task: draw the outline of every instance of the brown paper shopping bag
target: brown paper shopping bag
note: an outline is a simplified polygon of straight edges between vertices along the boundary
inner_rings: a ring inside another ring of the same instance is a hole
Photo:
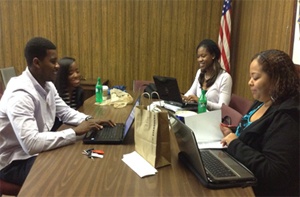
[[[135,108],[135,132],[134,136],[135,144],[135,150],[144,158],[154,167],[157,168],[165,166],[170,164],[171,160],[170,141],[169,125],[168,114],[166,111],[162,112],[158,112],[148,111],[146,106],[140,105]]]

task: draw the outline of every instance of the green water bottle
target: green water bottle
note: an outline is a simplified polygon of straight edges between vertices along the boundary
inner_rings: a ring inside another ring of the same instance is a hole
[[[207,106],[207,99],[205,95],[205,90],[202,89],[202,92],[199,98],[198,103],[198,114],[201,113],[206,112]]]
[[[97,103],[102,103],[103,101],[103,90],[101,82],[101,78],[99,77],[98,77],[96,86],[95,86],[96,102]]]

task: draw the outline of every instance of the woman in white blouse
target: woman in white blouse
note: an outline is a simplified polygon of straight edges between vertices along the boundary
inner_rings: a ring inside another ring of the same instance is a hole
[[[216,43],[211,40],[208,39],[201,41],[196,50],[197,56],[197,60],[199,63],[199,70],[198,70],[194,81],[190,89],[186,93],[185,95],[182,95],[183,100],[191,102],[192,101],[197,102],[201,94],[201,90],[203,89],[206,91],[207,105],[207,110],[213,110],[220,109],[223,104],[228,105],[231,99],[232,79],[230,75],[222,68],[218,60],[220,56],[220,51]]]

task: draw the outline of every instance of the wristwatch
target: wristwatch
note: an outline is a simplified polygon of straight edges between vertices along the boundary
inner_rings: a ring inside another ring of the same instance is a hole
[[[93,119],[93,117],[89,115],[85,118],[85,121],[88,121],[89,119]]]

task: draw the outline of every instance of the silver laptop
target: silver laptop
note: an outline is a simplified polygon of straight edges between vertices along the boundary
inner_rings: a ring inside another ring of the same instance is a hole
[[[197,141],[195,137],[194,132],[186,125],[177,118],[173,113],[169,113],[170,120],[180,151],[178,155],[180,160],[194,173],[203,185],[209,188],[216,189],[228,188],[233,187],[241,187],[252,186],[256,185],[257,180],[254,176],[252,172],[231,156],[227,152],[222,150],[198,149]]]

